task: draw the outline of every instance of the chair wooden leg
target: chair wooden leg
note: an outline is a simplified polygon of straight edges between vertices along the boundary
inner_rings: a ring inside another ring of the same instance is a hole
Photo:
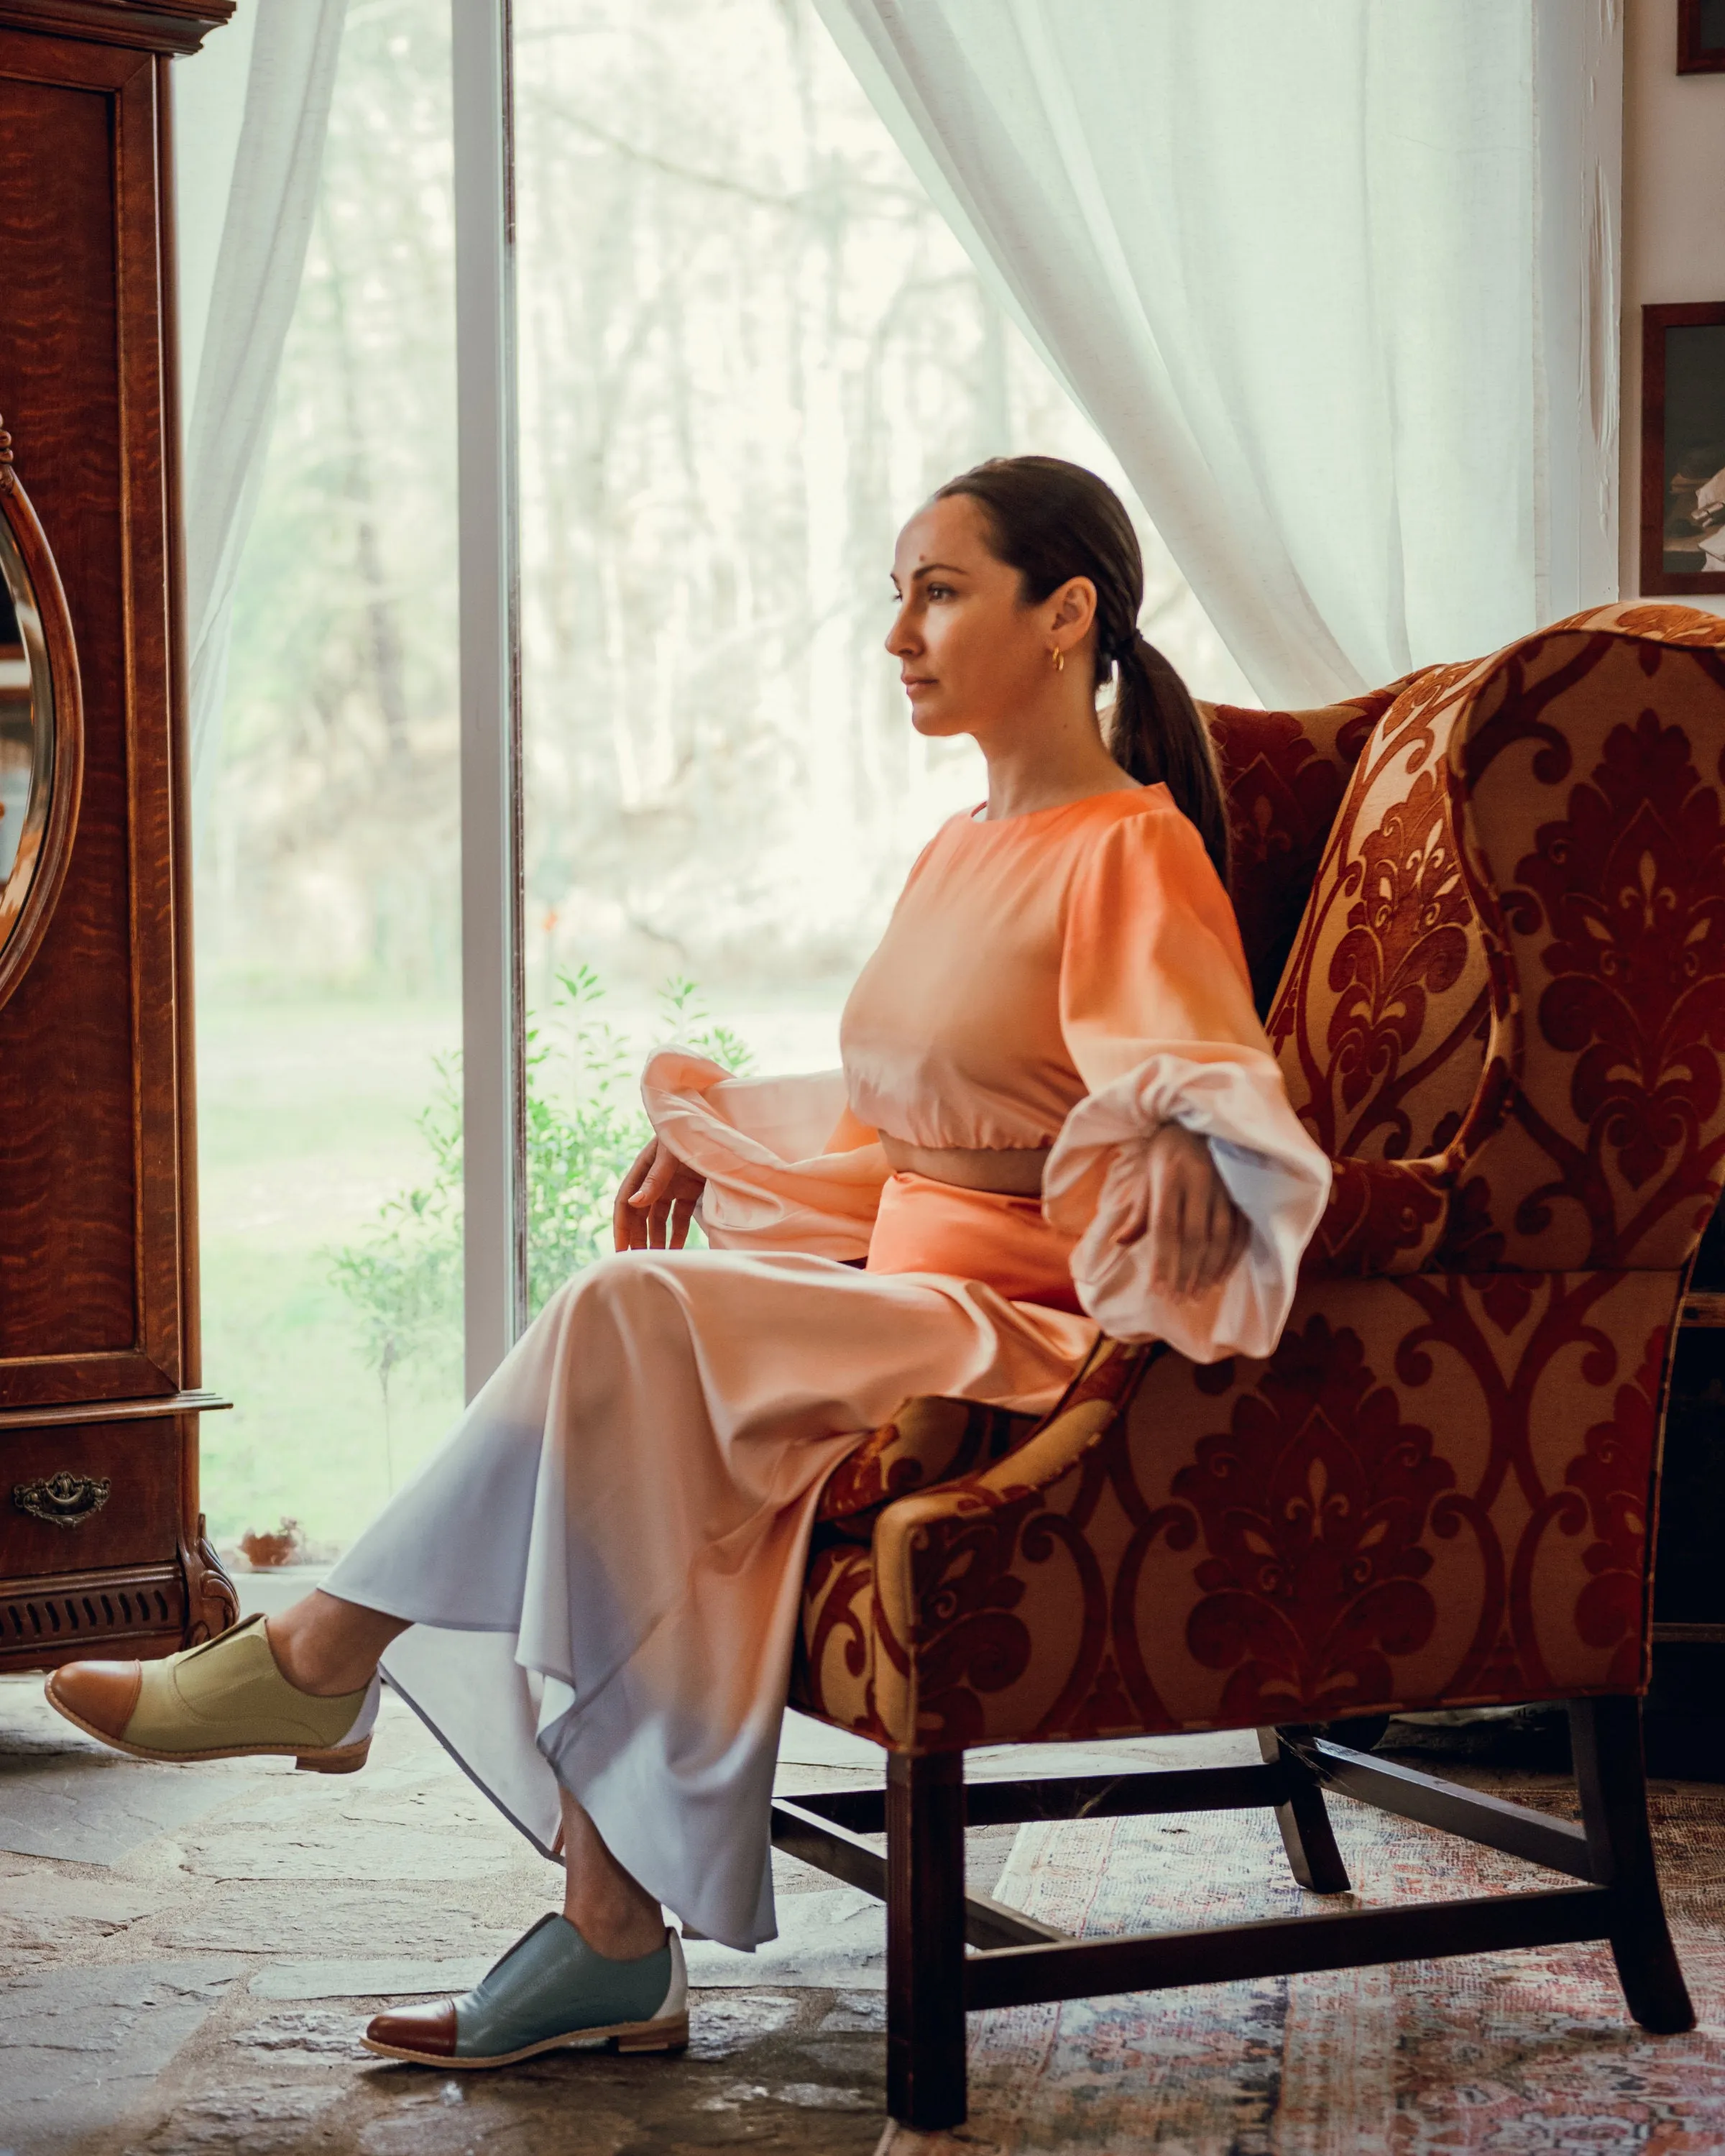
[[[1640,1702],[1632,1697],[1573,1701],[1569,1707],[1572,1744],[1582,1811],[1596,1879],[1611,1889],[1616,1903],[1609,1938],[1629,2010],[1638,2024],[1653,2033],[1680,2033],[1694,2027],[1695,2015],[1667,1926],[1658,1881],[1647,1813]]]
[[[887,2103],[892,2118],[915,2129],[936,2130],[962,2123],[967,2112],[964,1942],[964,1795],[963,1754],[956,1753],[921,1756],[890,1753],[887,1763]]]
[[[1267,1764],[1281,1766],[1290,1794],[1276,1809],[1276,1815],[1294,1879],[1304,1889],[1321,1894],[1345,1893],[1351,1888],[1348,1875],[1334,1840],[1317,1774],[1291,1741],[1316,1732],[1264,1728],[1257,1732],[1262,1758]]]

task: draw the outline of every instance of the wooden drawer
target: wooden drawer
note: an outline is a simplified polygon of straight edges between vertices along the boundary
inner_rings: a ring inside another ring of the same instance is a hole
[[[187,1618],[187,1584],[181,1566],[173,1563],[80,1573],[58,1573],[37,1580],[0,1581],[0,1673],[46,1669],[70,1660],[95,1656],[126,1659],[165,1655],[182,1645]]]
[[[54,1424],[0,1430],[0,1580],[51,1579],[57,1575],[171,1563],[177,1558],[181,1517],[182,1426],[178,1418]]]

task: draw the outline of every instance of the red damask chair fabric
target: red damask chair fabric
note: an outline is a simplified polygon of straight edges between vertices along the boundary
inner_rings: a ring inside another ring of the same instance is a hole
[[[1232,893],[1260,1014],[1267,1013],[1292,947],[1343,792],[1373,726],[1417,676],[1413,675],[1366,696],[1304,712],[1269,711],[1225,706],[1200,705],[1211,731],[1229,798]]]
[[[1267,1024],[1296,1110],[1337,1163],[1335,1187],[1281,1345],[1270,1358],[1199,1367],[1163,1348],[1102,1344],[1059,1410],[1039,1424],[951,1402],[911,1402],[829,1486],[809,1576],[793,1702],[898,1752],[925,1755],[987,1743],[1310,1723],[1399,1709],[1589,1697],[1639,1689],[1646,1674],[1651,1528],[1667,1351],[1686,1265],[1725,1178],[1725,622],[1686,608],[1639,604],[1583,613],[1478,663],[1430,669],[1375,698],[1317,714],[1214,713],[1231,793],[1241,925],[1260,984],[1280,975]]]

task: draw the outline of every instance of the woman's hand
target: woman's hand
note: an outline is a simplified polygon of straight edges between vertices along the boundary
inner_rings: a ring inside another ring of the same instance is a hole
[[[1243,1253],[1249,1239],[1249,1224],[1230,1198],[1205,1142],[1175,1123],[1167,1123],[1158,1129],[1148,1145],[1145,1233],[1150,1240],[1152,1285],[1157,1292],[1182,1302],[1205,1294],[1219,1282]]]
[[[682,1249],[706,1179],[691,1170],[655,1135],[641,1151],[624,1176],[614,1207],[614,1244],[619,1253],[631,1249]]]

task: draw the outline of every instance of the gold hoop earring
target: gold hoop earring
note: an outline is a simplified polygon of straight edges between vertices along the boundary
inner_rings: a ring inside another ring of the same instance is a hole
[[[1059,673],[1064,670],[1065,660],[1065,654],[1061,648],[1057,645],[1051,645],[1050,649],[1050,657],[1055,670]]]

